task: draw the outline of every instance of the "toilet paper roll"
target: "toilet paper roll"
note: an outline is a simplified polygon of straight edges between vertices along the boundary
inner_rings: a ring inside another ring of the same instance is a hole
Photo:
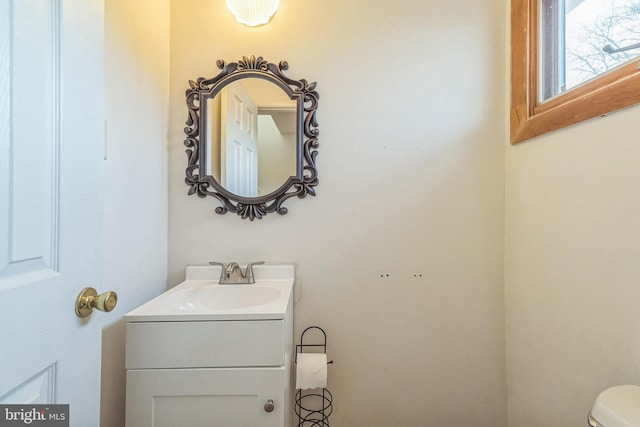
[[[307,390],[305,389],[325,388],[327,384],[327,357],[325,353],[297,353],[296,376],[296,389]]]

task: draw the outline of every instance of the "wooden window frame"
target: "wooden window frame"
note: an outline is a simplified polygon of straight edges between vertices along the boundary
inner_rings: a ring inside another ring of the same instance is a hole
[[[510,136],[511,145],[522,142],[551,131],[559,129],[636,104],[640,102],[640,57],[628,62],[598,77],[542,103],[538,103],[538,5],[541,0],[511,0],[511,83]]]

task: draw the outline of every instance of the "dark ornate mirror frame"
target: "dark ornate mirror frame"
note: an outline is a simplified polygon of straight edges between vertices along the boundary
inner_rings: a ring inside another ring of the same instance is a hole
[[[250,56],[236,62],[217,61],[217,67],[221,70],[219,74],[211,78],[199,77],[196,82],[189,80],[190,88],[186,90],[186,102],[188,109],[188,117],[184,131],[186,135],[184,142],[188,159],[185,182],[189,186],[188,195],[194,194],[202,198],[209,196],[217,198],[222,204],[214,210],[217,214],[236,213],[244,219],[260,219],[268,213],[276,212],[282,216],[288,212],[282,203],[293,197],[303,198],[308,195],[315,196],[315,187],[318,183],[316,164],[319,131],[316,116],[319,96],[315,89],[316,83],[308,83],[305,79],[293,80],[283,74],[288,68],[288,62],[282,61],[278,64],[269,63],[261,57]],[[272,82],[282,89],[292,100],[296,100],[297,135],[296,175],[289,177],[283,185],[269,194],[256,197],[244,197],[230,192],[205,170],[207,151],[205,136],[206,100],[216,96],[224,87],[232,82],[244,78],[259,78]]]

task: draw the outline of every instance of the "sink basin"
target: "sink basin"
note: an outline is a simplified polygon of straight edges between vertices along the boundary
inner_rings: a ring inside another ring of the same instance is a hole
[[[190,266],[186,268],[185,281],[163,293],[125,315],[128,322],[156,322],[234,320],[284,319],[287,312],[291,311],[295,266],[291,264],[267,264],[254,266],[255,284],[239,285],[220,285],[218,281],[221,273],[220,266]]]
[[[267,304],[279,298],[282,292],[278,288],[249,285],[212,285],[206,286],[182,289],[165,296],[163,300],[164,304],[171,308],[187,311],[218,310],[234,310]]]

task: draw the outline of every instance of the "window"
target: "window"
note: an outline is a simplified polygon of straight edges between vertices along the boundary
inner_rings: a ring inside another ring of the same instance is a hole
[[[515,143],[635,104],[640,101],[640,0],[511,0],[511,142]]]

